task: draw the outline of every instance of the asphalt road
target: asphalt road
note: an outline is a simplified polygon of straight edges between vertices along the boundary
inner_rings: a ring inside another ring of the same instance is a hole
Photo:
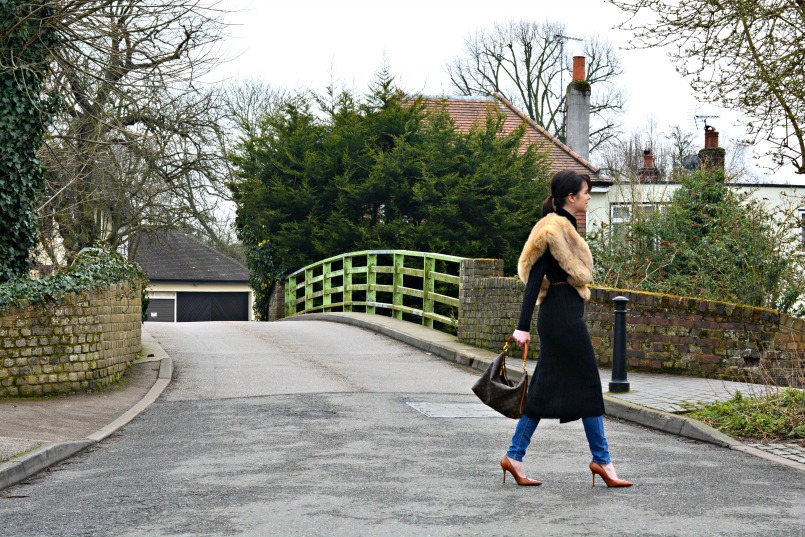
[[[504,535],[729,535],[800,536],[805,534],[805,487],[801,472],[741,453],[607,420],[607,435],[618,472],[637,484],[625,490],[590,486],[589,455],[581,424],[542,423],[525,461],[530,475],[546,482],[542,487],[517,487],[510,479],[502,485],[499,464],[515,424],[506,418],[429,418],[407,403],[445,404],[447,409],[477,408],[470,388],[478,373],[367,331],[340,324],[314,322],[149,324],[149,330],[174,360],[174,380],[160,399],[128,426],[93,449],[0,494],[0,536],[99,535],[411,536]]]

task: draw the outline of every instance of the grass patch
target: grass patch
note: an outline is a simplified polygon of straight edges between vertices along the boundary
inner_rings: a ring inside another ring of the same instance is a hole
[[[778,391],[762,395],[746,396],[739,391],[728,401],[710,403],[693,409],[686,415],[703,422],[734,438],[755,441],[763,443],[774,442],[793,443],[805,445],[805,391],[788,388],[783,388]]]

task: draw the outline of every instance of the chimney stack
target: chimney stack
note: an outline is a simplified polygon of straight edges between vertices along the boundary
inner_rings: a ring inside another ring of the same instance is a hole
[[[643,183],[654,183],[658,182],[660,172],[654,164],[653,155],[651,149],[644,150],[644,160],[643,167],[638,170],[638,182]]]
[[[719,135],[714,126],[705,125],[705,134],[704,149],[700,150],[698,154],[701,168],[705,170],[719,168],[723,168],[725,161],[725,150],[719,146]]]
[[[644,168],[650,168],[654,166],[653,161],[653,155],[650,149],[648,149],[644,151]]]
[[[714,148],[718,147],[719,137],[717,132],[714,127],[705,125],[705,141],[704,148]]]
[[[574,151],[585,159],[589,159],[590,131],[590,85],[586,80],[585,56],[575,56],[573,60],[573,78],[567,89],[566,110],[566,144]]]

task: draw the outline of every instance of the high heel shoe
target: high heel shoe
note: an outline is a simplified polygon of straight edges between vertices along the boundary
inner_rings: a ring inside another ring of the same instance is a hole
[[[505,456],[501,459],[500,464],[503,470],[503,484],[506,480],[506,472],[509,472],[515,480],[518,485],[525,486],[538,486],[542,484],[542,482],[537,480],[532,479],[518,473],[507,456]]]
[[[628,487],[633,485],[633,483],[622,479],[614,478],[609,476],[603,466],[592,461],[589,465],[590,470],[592,473],[592,486],[595,486],[595,477],[597,473],[605,482],[608,487]]]

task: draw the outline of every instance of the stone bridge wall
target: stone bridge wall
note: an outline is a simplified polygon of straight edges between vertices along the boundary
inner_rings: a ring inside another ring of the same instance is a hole
[[[776,311],[702,299],[593,287],[591,299],[586,308],[586,318],[599,365],[609,365],[612,357],[612,339],[614,323],[614,296],[624,296],[629,299],[627,318],[627,361],[630,369],[735,380],[764,381],[772,380],[781,385],[805,387],[805,321],[780,314]],[[462,265],[458,337],[460,341],[497,352],[517,325],[524,286],[517,278],[502,277],[502,262],[498,260],[466,260]],[[538,350],[538,338],[533,336],[530,354],[535,357]]]
[[[141,348],[141,293],[138,285],[126,281],[115,285],[78,294],[70,294],[57,304],[38,304],[22,308],[13,307],[0,316],[0,397],[56,394],[92,390],[106,386],[118,380]]]

